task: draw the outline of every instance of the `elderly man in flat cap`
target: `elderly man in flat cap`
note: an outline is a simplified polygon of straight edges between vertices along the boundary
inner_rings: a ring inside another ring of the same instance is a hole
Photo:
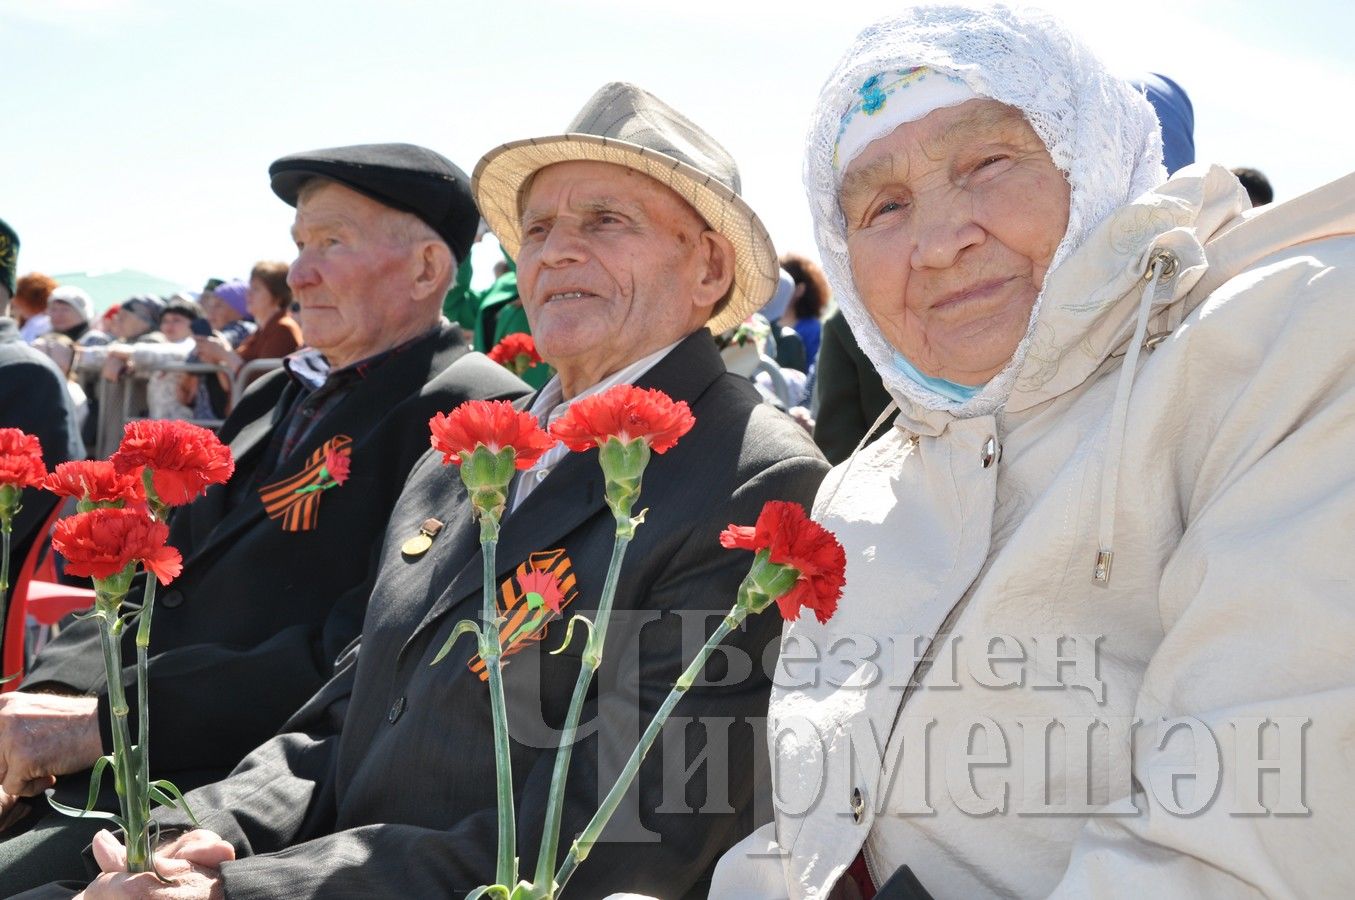
[[[289,273],[308,347],[252,387],[220,430],[237,463],[233,478],[175,515],[170,541],[185,557],[183,572],[160,597],[150,655],[150,706],[155,740],[150,769],[184,789],[224,777],[249,750],[272,734],[325,681],[340,650],[358,634],[375,577],[386,520],[412,466],[429,446],[428,418],[468,399],[513,398],[527,390],[517,379],[467,346],[439,310],[460,258],[468,254],[479,220],[466,175],[441,155],[409,144],[347,147],[283,157],[270,167],[273,191],[297,210],[292,233],[299,253]],[[20,692],[0,696],[0,770],[7,808],[16,794],[37,795],[56,775],[59,800],[83,808],[90,765],[109,749],[108,699],[96,628],[88,620],[69,627],[40,653]],[[93,832],[92,822],[49,813],[46,799],[36,799],[18,829],[37,819],[31,830],[0,842],[0,896],[68,873],[83,874],[80,852]],[[279,499],[273,486],[314,478],[327,449],[349,456],[349,476],[335,488]],[[106,801],[116,810],[111,779],[104,779]]]
[[[673,449],[649,462],[639,503],[651,511],[624,560],[605,657],[572,760],[561,834],[580,832],[663,696],[732,601],[751,558],[720,548],[718,533],[730,523],[751,523],[768,499],[809,502],[828,467],[799,426],[760,399],[752,384],[725,371],[712,336],[764,305],[776,283],[776,255],[757,218],[738,195],[738,172],[727,152],[679,113],[632,85],[610,84],[598,92],[565,134],[505,145],[487,155],[477,168],[476,193],[484,216],[518,263],[521,291],[538,347],[559,375],[521,405],[547,423],[577,400],[623,382],[657,389],[691,405],[696,425]],[[482,575],[476,528],[461,481],[432,453],[417,466],[394,512],[358,655],[277,736],[251,754],[228,779],[188,795],[206,830],[192,831],[163,848],[162,865],[174,884],[118,873],[101,875],[87,897],[458,897],[494,878],[497,817],[489,698],[463,642],[438,667],[429,664],[458,621],[480,610]],[[769,681],[761,659],[780,629],[775,616],[762,616],[728,639],[731,653],[680,702],[667,734],[648,759],[620,817],[569,883],[569,895],[591,899],[618,890],[661,891],[668,897],[702,896],[716,857],[752,828],[757,736],[751,724],[764,714]],[[516,478],[497,548],[499,603],[506,610],[517,579],[531,570],[554,572],[566,586],[563,613],[516,647],[504,672],[510,717],[520,859],[526,873],[535,865],[556,743],[580,663],[580,642],[560,648],[567,616],[595,614],[616,526],[605,502],[596,453],[566,454],[559,448]],[[106,833],[95,840],[95,855],[107,871],[119,868],[118,843]]]

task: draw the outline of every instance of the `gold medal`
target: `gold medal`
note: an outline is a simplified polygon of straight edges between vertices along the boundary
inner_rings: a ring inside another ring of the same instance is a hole
[[[421,525],[419,533],[405,541],[402,545],[401,550],[402,554],[408,557],[417,558],[426,553],[431,547],[435,536],[444,527],[443,523],[434,518],[429,518]]]
[[[402,546],[401,550],[402,554],[412,557],[416,557],[420,556],[430,549],[432,544],[432,538],[425,533],[421,533],[407,540]]]

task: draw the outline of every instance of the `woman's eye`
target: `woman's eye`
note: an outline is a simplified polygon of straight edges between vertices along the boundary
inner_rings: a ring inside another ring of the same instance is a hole
[[[870,216],[871,219],[901,211],[905,208],[903,202],[896,200],[886,200],[876,205]]]

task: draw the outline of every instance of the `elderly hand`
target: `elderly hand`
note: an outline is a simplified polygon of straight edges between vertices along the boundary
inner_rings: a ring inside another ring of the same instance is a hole
[[[119,381],[124,371],[127,367],[127,361],[124,359],[111,353],[107,357],[102,368],[102,376],[104,380],[115,383]]]
[[[228,342],[221,336],[215,334],[211,336],[195,336],[196,351],[200,359],[204,362],[214,364],[220,364],[224,362],[232,355],[233,351]]]
[[[106,898],[156,898],[160,900],[221,900],[225,895],[219,871],[220,864],[235,859],[234,848],[213,832],[205,830],[190,831],[156,850],[156,868],[169,882],[162,881],[153,873],[127,874],[125,846],[107,830],[96,833],[93,843],[94,856],[103,874],[77,897],[87,900]]]
[[[79,771],[91,767],[103,753],[97,717],[97,698],[89,697],[13,692],[0,695],[0,817],[12,807],[18,796],[34,796],[53,785],[56,776]]]

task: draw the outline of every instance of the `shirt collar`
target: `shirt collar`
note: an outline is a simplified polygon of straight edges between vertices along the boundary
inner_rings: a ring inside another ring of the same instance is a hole
[[[374,369],[392,357],[402,353],[438,330],[440,324],[429,331],[403,343],[336,370],[332,370],[329,362],[320,351],[314,348],[304,347],[285,357],[283,363],[292,379],[312,391],[317,390],[333,377],[336,381],[363,380]]]
[[[686,336],[626,366],[596,383],[569,400],[563,400],[563,391],[559,376],[555,374],[539,391],[529,410],[546,427],[565,414],[574,401],[596,395],[619,384],[632,384],[646,373],[684,340]]]

